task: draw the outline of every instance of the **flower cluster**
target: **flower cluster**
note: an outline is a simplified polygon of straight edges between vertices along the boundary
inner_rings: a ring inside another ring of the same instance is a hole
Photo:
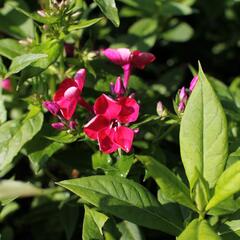
[[[185,87],[182,87],[179,91],[179,97],[178,102],[179,100],[178,107],[178,112],[183,113],[185,109],[189,96],[193,90],[196,85],[198,80],[198,76],[196,75],[191,81],[188,91]]]
[[[81,69],[78,71],[73,79],[69,78],[65,79],[60,85],[54,96],[52,101],[45,101],[43,104],[45,108],[61,121],[52,124],[52,127],[59,129],[73,129],[77,126],[77,121],[72,119],[78,104],[86,108],[93,116],[88,123],[83,126],[84,133],[91,139],[97,141],[101,151],[105,153],[112,153],[118,150],[119,148],[126,152],[131,151],[134,136],[137,131],[130,128],[128,124],[135,122],[138,117],[140,107],[133,95],[128,95],[127,92],[128,84],[131,72],[134,67],[136,68],[143,69],[148,64],[155,60],[154,55],[150,53],[137,51],[131,51],[125,48],[113,49],[108,48],[102,52],[109,60],[118,65],[122,66],[123,70],[123,81],[121,76],[117,77],[115,84],[111,83],[110,87],[113,97],[103,94],[97,98],[93,106],[90,106],[81,95],[83,87],[85,83],[86,75],[86,69]]]

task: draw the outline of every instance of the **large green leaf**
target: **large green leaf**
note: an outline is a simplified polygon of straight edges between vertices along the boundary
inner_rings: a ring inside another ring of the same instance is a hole
[[[20,55],[24,54],[24,47],[17,41],[13,39],[5,38],[0,40],[0,55],[12,60],[14,58]]]
[[[226,199],[235,193],[239,191],[240,191],[240,184],[239,186],[240,178],[240,161],[238,161],[225,170],[218,180],[216,185],[214,194],[212,198],[210,200],[206,208],[207,210],[215,206],[222,201]]]
[[[183,232],[177,239],[178,240],[221,240],[220,235],[219,237],[210,226],[206,220],[201,220],[195,219],[189,224]]]
[[[82,239],[85,240],[90,240],[94,239],[99,240],[103,240],[103,234],[102,229],[105,223],[108,219],[109,218],[105,215],[93,209],[88,208],[85,204],[85,213],[84,217],[83,228]]]
[[[97,4],[105,16],[117,27],[118,27],[120,23],[118,14],[118,10],[116,6],[115,0],[94,0]]]
[[[92,176],[83,178],[63,181],[57,184],[70,190],[79,196],[84,200],[90,203],[104,211],[123,219],[148,228],[160,230],[176,236],[182,228],[182,223],[169,214],[164,208],[152,195],[149,191],[139,184],[131,180],[115,176]]]
[[[177,202],[194,210],[196,210],[196,209],[190,197],[190,192],[186,185],[173,173],[166,167],[149,156],[142,156],[138,155],[137,158],[142,162],[149,172],[150,175],[154,178],[161,190],[161,191],[167,198],[172,200],[172,202]]]
[[[43,58],[45,58],[49,55],[43,54],[33,54],[29,53],[31,54],[24,54],[20,56],[15,57],[12,61],[11,66],[10,64],[9,70],[6,76],[5,76],[6,78],[21,71],[22,70],[33,63]]]
[[[40,111],[40,109],[36,107],[32,107],[32,108],[24,120],[15,120],[9,121],[3,124],[0,128],[0,172],[4,170],[4,168],[11,164],[13,159],[18,153],[26,142],[33,138],[36,133],[41,129],[43,121],[43,115]]]
[[[199,80],[190,97],[183,116],[180,129],[180,146],[182,159],[184,166],[191,188],[193,187],[199,172],[207,181],[211,189],[212,188],[223,171],[224,169],[228,153],[227,124],[225,115],[222,107],[213,89],[204,74],[200,65],[199,68]]]

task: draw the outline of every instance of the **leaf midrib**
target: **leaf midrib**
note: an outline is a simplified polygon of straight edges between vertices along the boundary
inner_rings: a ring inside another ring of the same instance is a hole
[[[81,187],[84,189],[91,191],[95,193],[104,195],[105,196],[111,196],[115,198],[116,199],[121,202],[126,203],[129,205],[131,205],[138,208],[143,210],[145,212],[151,215],[161,219],[163,221],[169,224],[177,229],[181,231],[182,229],[178,226],[174,224],[170,221],[169,221],[161,216],[157,215],[156,216],[153,212],[149,211],[145,208],[141,208],[138,206],[132,204],[128,202],[118,198],[119,197],[114,197],[114,196],[110,194],[110,195],[105,194],[107,193],[103,193],[99,191],[94,190],[85,186],[80,186],[75,184],[71,184],[70,186]],[[67,186],[70,184],[63,184]],[[84,198],[83,196],[82,198]]]

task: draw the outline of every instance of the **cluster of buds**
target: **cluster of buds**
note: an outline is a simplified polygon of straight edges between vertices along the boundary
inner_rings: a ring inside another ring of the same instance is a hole
[[[183,113],[186,107],[187,101],[191,93],[196,85],[198,80],[198,76],[196,75],[191,81],[189,88],[190,89],[185,89],[187,88],[183,87],[179,90],[178,97],[178,111],[179,113]]]

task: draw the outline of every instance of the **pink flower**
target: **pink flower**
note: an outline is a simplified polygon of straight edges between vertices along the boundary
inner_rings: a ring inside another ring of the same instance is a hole
[[[67,78],[61,83],[53,98],[53,102],[57,104],[59,106],[61,114],[66,120],[70,120],[74,113],[77,105],[81,98],[80,94],[81,94],[83,87],[85,83],[86,74],[86,70],[84,69],[80,69],[76,74],[74,78],[74,79]]]
[[[9,92],[11,92],[13,90],[11,82],[11,80],[7,78],[8,79],[3,79],[1,82],[1,87],[5,90]]]
[[[96,101],[94,105],[94,113],[97,115],[87,123],[84,127],[84,131],[88,137],[94,140],[97,140],[99,144],[100,150],[105,153],[110,153],[114,152],[119,148],[123,149],[125,152],[129,152],[131,149],[134,136],[134,131],[126,126],[125,125],[132,122],[136,121],[138,117],[139,113],[139,106],[135,99],[128,97],[121,97],[116,100],[114,100],[103,93]]]
[[[120,76],[118,77],[117,78],[115,84],[112,83],[110,87],[112,88],[111,91],[113,95],[114,93],[117,97],[122,96],[124,95],[125,91],[126,91],[124,87],[123,82]]]
[[[195,76],[194,77],[191,81],[190,85],[189,90],[192,92],[198,81],[198,76],[197,75]]]
[[[179,100],[178,111],[180,112],[184,112],[188,98],[188,95],[185,87],[182,87],[179,92]]]
[[[131,51],[126,48],[122,48],[116,49],[108,48],[103,51],[103,53],[108,59],[114,63],[114,64],[119,65],[123,68],[124,72],[124,77],[123,81],[125,89],[127,88],[128,82],[130,77],[131,71],[133,67],[141,69],[144,69],[147,64],[149,64],[155,60],[155,56],[151,53],[138,51],[139,50]]]

